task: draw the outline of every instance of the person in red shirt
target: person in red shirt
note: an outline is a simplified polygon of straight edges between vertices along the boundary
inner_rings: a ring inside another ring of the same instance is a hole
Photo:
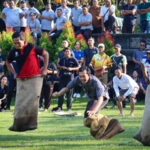
[[[41,76],[46,76],[49,56],[47,52],[42,48],[36,46],[30,43],[26,43],[24,39],[24,35],[22,33],[16,32],[12,35],[13,42],[15,48],[11,50],[8,56],[6,61],[8,69],[14,76],[16,78],[17,84],[16,98],[14,114],[14,121],[13,125],[9,128],[9,130],[16,131],[23,131],[35,129],[37,128],[37,122],[38,108],[40,95],[43,81],[43,77]],[[44,61],[44,65],[42,69],[40,69],[40,67],[38,55],[42,56]],[[16,63],[18,73],[17,71],[16,73],[13,67],[12,68],[12,63],[15,59]]]

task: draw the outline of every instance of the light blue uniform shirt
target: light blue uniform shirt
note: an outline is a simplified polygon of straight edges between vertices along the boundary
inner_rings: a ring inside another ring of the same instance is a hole
[[[30,20],[31,22],[30,13],[32,12],[36,14],[37,15],[41,14],[40,13],[36,8],[32,7],[31,9],[28,9],[27,14],[27,24],[29,27]]]
[[[60,7],[56,9],[55,14],[57,18],[57,9],[62,9],[63,15],[64,16],[69,20],[69,19],[71,15],[71,8],[65,7],[64,9],[61,5]]]
[[[20,14],[22,14],[22,10],[20,8],[16,7],[12,9],[10,8],[4,8],[2,12],[2,13],[6,15],[5,23],[6,23],[8,27],[20,27]]]
[[[50,30],[54,27],[54,23],[53,19],[52,21],[45,19],[41,19],[41,29],[44,30]],[[43,10],[42,16],[44,16],[49,18],[53,18],[54,20],[55,16],[54,11],[52,10],[48,10],[50,11],[45,10],[44,12]]]
[[[41,27],[40,23],[38,19],[36,19],[33,21],[31,20],[29,24],[29,25],[31,32],[37,28],[38,26],[39,28],[40,29],[34,32],[36,33],[40,33],[41,31]]]
[[[61,16],[57,18],[56,22],[56,26],[57,30],[62,30],[62,28],[66,22],[67,20],[67,18],[65,16],[61,15]]]
[[[79,26],[78,21],[79,17],[82,13],[82,8],[81,7],[75,8],[75,7],[71,9],[71,17],[73,17],[73,19],[72,24],[76,26]]]
[[[88,12],[85,16],[83,13],[79,16],[79,22],[91,22],[91,24],[87,26],[81,26],[81,29],[86,30],[84,29],[88,29],[93,30],[92,21],[92,15],[89,13]]]
[[[21,28],[22,27],[26,27],[27,25],[27,19],[23,16],[23,18],[21,18],[20,23]],[[28,9],[29,8],[19,8],[23,11],[23,15],[26,13],[27,13]]]

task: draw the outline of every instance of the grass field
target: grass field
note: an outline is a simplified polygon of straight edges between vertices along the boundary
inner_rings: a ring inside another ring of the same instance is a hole
[[[137,103],[135,107],[135,116],[131,118],[129,114],[130,112],[130,108],[128,103],[124,111],[126,116],[122,117],[118,116],[119,112],[118,109],[111,109],[111,104],[108,105],[108,109],[104,109],[99,112],[109,117],[116,118],[120,121],[122,126],[124,127],[126,131],[108,140],[101,141],[99,140],[95,140],[91,135],[90,137],[89,129],[83,126],[83,114],[87,101],[86,99],[76,99],[73,103],[73,112],[81,112],[82,116],[70,117],[65,116],[65,117],[55,115],[49,111],[45,112],[41,111],[38,118],[38,129],[30,131],[22,132],[12,132],[7,129],[12,125],[13,119],[13,111],[14,107],[12,106],[10,111],[0,112],[0,149],[21,150],[97,150],[101,149],[106,150],[144,150],[149,149],[149,147],[145,147],[140,143],[133,139],[132,136],[134,135],[141,125],[142,117],[144,110],[144,103]],[[53,102],[50,108],[51,109],[57,105]],[[64,103],[64,111],[66,107]]]

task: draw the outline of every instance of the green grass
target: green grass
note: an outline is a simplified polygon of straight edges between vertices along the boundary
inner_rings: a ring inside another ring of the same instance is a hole
[[[83,127],[83,115],[74,117],[67,117],[57,116],[50,112],[46,112],[40,111],[38,119],[38,129],[30,131],[22,132],[12,132],[7,129],[12,125],[13,119],[13,111],[14,107],[12,106],[10,111],[0,113],[0,149],[21,150],[71,150],[101,150],[99,149],[108,150],[135,150],[133,149],[140,150],[145,150],[150,147],[145,147],[140,143],[133,139],[132,136],[134,135],[141,125],[142,117],[144,110],[144,103],[138,103],[135,107],[135,117],[130,117],[129,112],[130,114],[130,108],[128,103],[127,108],[123,109],[126,115],[127,116],[123,117],[118,116],[119,112],[118,109],[111,109],[111,104],[108,105],[109,109],[104,109],[99,112],[109,117],[116,118],[120,121],[122,126],[126,129],[126,131],[108,140],[96,140],[91,136],[89,132],[89,128]],[[87,101],[86,99],[78,99],[73,102],[73,111],[84,113],[84,111]],[[53,102],[50,108],[51,109],[57,105]],[[64,109],[67,107],[64,103]]]

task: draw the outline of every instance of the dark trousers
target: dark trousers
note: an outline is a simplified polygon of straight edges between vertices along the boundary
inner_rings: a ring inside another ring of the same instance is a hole
[[[106,29],[107,30],[111,32],[111,31],[115,32],[115,18],[113,16],[109,16],[108,20],[104,23],[104,25]]]
[[[92,30],[88,29],[83,29],[85,30],[81,29],[76,33],[76,35],[81,34],[83,35],[86,40],[87,40],[91,37],[92,33]]]
[[[0,102],[2,102],[0,108],[1,109],[5,109],[5,107],[7,104],[7,100],[5,99]]]
[[[21,27],[20,30],[21,32],[25,32],[26,27]]]
[[[43,97],[45,101],[44,102],[44,109],[48,109],[50,107],[52,95],[54,85],[47,82],[48,83],[43,83],[43,87],[42,88],[40,100],[39,105],[39,107],[42,107],[43,103],[42,105],[43,101]]]
[[[80,26],[77,26],[73,25],[74,30],[75,34],[80,30]]]
[[[122,33],[133,33],[134,31],[134,25],[130,24],[124,24],[126,23],[123,24]]]
[[[7,102],[7,106],[6,107],[10,109],[11,102],[12,98],[15,93],[16,84],[16,80],[14,79],[9,79],[9,85],[8,89]]]
[[[72,97],[73,93],[73,89],[69,90],[66,94],[67,100],[67,109],[71,109],[72,105],[72,101],[73,101]],[[61,90],[63,88],[67,86],[67,84],[72,80],[68,79],[60,79],[59,89]],[[58,107],[62,108],[62,107],[64,100],[64,95],[63,95],[59,97],[58,98]]]
[[[56,30],[54,33],[54,35],[50,36],[54,44],[55,42],[56,44],[56,40],[60,35],[62,31],[63,30]]]
[[[102,33],[102,28],[100,27],[98,28],[93,28],[93,29],[92,33],[97,34],[98,33]]]

